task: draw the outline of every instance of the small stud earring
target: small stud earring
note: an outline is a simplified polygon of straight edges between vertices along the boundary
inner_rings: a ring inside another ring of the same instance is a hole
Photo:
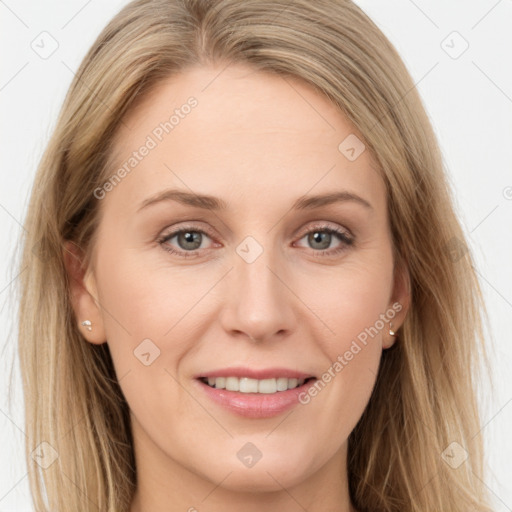
[[[81,325],[86,326],[86,327],[88,331],[92,331],[92,329],[91,325],[92,325],[90,320],[86,320],[81,323],[83,324]]]
[[[389,335],[392,336],[396,336],[395,332],[391,329],[392,325],[391,321],[390,324]]]

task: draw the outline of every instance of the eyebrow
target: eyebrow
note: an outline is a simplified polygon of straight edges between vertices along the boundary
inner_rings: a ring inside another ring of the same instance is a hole
[[[178,190],[170,189],[159,193],[143,201],[137,211],[139,211],[152,205],[165,201],[175,201],[188,206],[217,211],[225,210],[229,209],[227,203],[221,199],[210,195],[204,195]],[[366,200],[354,193],[347,191],[341,191],[337,192],[312,196],[302,196],[295,201],[291,209],[300,210],[309,210],[339,202],[354,202],[367,208],[373,210],[373,206]]]

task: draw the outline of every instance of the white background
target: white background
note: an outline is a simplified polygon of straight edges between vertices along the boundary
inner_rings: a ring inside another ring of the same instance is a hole
[[[512,443],[509,436],[512,423],[512,265],[512,0],[395,0],[356,0],[397,48],[414,78],[439,139],[457,203],[457,210],[477,262],[477,269],[490,313],[489,339],[496,389],[485,388],[486,401],[482,403],[484,419],[483,431],[491,473],[486,483],[494,495],[496,511],[512,511]],[[2,52],[0,71],[0,101],[2,116],[0,140],[0,246],[3,252],[0,264],[0,317],[2,338],[0,342],[0,512],[32,510],[23,458],[23,403],[16,358],[16,304],[14,298],[17,271],[14,249],[21,227],[36,167],[53,127],[64,95],[83,56],[107,21],[127,2],[119,0],[47,0],[43,2],[20,0],[0,0],[0,41]],[[47,38],[46,49],[52,43],[48,36],[39,36],[45,30],[58,44],[56,51],[45,60],[31,48],[43,37]],[[8,384],[12,366],[14,370],[11,391]],[[454,59],[466,44],[470,45],[466,51]]]

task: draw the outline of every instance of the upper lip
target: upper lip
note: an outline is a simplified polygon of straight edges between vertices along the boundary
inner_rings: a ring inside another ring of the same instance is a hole
[[[286,368],[275,368],[257,369],[245,367],[230,367],[210,371],[199,374],[194,378],[201,379],[199,378],[231,377],[231,376],[240,378],[245,377],[259,380],[264,379],[284,377],[289,378],[306,379],[314,376],[310,374]]]

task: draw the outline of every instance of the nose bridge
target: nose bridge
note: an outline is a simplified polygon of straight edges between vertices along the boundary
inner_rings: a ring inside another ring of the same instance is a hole
[[[286,272],[282,272],[283,266],[279,264],[274,249],[270,247],[265,247],[254,237],[248,235],[236,248],[233,271],[230,272],[228,310],[226,329],[231,330],[242,331],[252,338],[263,339],[270,337],[282,331],[289,331],[293,325],[293,296],[284,283],[286,279]],[[265,239],[270,245],[271,236]]]

